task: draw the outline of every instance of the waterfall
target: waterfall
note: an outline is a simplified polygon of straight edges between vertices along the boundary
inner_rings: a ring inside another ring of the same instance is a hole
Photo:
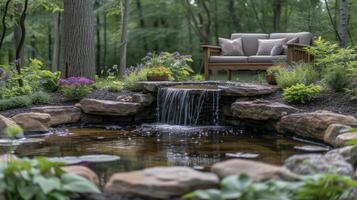
[[[157,122],[162,123],[176,125],[218,125],[219,121],[220,113],[220,89],[199,89],[179,88],[169,87],[167,88],[159,88],[157,96]]]

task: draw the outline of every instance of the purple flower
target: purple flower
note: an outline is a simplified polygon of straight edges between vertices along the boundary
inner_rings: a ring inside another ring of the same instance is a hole
[[[59,82],[60,85],[63,86],[78,87],[86,85],[90,85],[94,83],[94,81],[89,79],[85,77],[70,77],[66,79],[60,79]]]

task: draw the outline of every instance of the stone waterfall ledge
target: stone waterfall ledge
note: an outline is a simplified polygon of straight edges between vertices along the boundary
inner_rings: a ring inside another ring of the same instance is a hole
[[[125,102],[104,100],[92,99],[85,98],[80,101],[80,107],[84,113],[98,115],[122,116],[131,116],[136,114],[140,111],[141,105],[140,103]]]
[[[221,94],[224,96],[243,97],[249,97],[265,95],[273,93],[279,89],[275,86],[268,85],[262,84],[254,84],[248,83],[230,82],[211,81],[197,82],[180,82],[160,81],[156,82],[147,81],[143,82],[137,82],[137,90],[140,91],[155,93],[157,92],[159,88],[166,87],[171,87],[181,85],[193,85],[197,86],[202,85],[202,87],[207,86],[212,86],[216,87],[221,90]]]
[[[52,127],[53,126],[71,123],[76,123],[80,121],[81,114],[82,114],[81,110],[77,107],[73,106],[45,106],[41,107],[37,107],[30,109],[34,112],[42,113],[46,113],[50,115],[51,117],[50,123]]]

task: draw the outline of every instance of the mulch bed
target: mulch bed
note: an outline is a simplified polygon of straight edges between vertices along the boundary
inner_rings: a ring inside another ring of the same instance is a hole
[[[357,117],[357,101],[352,101],[350,96],[346,94],[342,93],[338,93],[331,91],[323,91],[315,100],[307,104],[288,104],[299,109],[303,111],[310,112],[320,110],[326,110],[331,111],[337,113],[351,115]],[[87,98],[92,98],[106,100],[115,100],[120,95],[128,94],[131,92],[125,91],[118,93],[114,93],[107,90],[93,90],[88,96]],[[53,98],[53,102],[47,105],[73,105],[79,102],[74,101],[67,101],[63,95],[59,92],[51,94]],[[16,114],[30,111],[30,107],[26,108],[21,108],[3,111],[0,111],[0,114],[9,117],[16,115]],[[287,104],[282,98],[282,92],[278,90],[278,92],[261,98],[264,99]],[[38,106],[46,106],[44,105],[35,105]]]
[[[350,95],[342,93],[338,93],[331,91],[324,91],[320,93],[316,99],[311,102],[307,104],[293,104],[284,102],[282,98],[282,93],[283,92],[279,91],[271,95],[264,97],[263,99],[269,100],[277,102],[284,103],[307,112],[310,112],[320,110],[326,110],[337,113],[341,114],[350,115],[357,117],[357,101],[352,101]]]

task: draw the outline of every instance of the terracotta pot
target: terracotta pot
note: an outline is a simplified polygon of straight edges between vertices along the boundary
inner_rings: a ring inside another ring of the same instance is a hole
[[[167,81],[170,79],[166,76],[147,76],[147,80],[150,81]]]
[[[266,75],[266,81],[269,83],[267,84],[273,85],[277,85],[276,79],[274,74],[269,74],[271,75]]]

